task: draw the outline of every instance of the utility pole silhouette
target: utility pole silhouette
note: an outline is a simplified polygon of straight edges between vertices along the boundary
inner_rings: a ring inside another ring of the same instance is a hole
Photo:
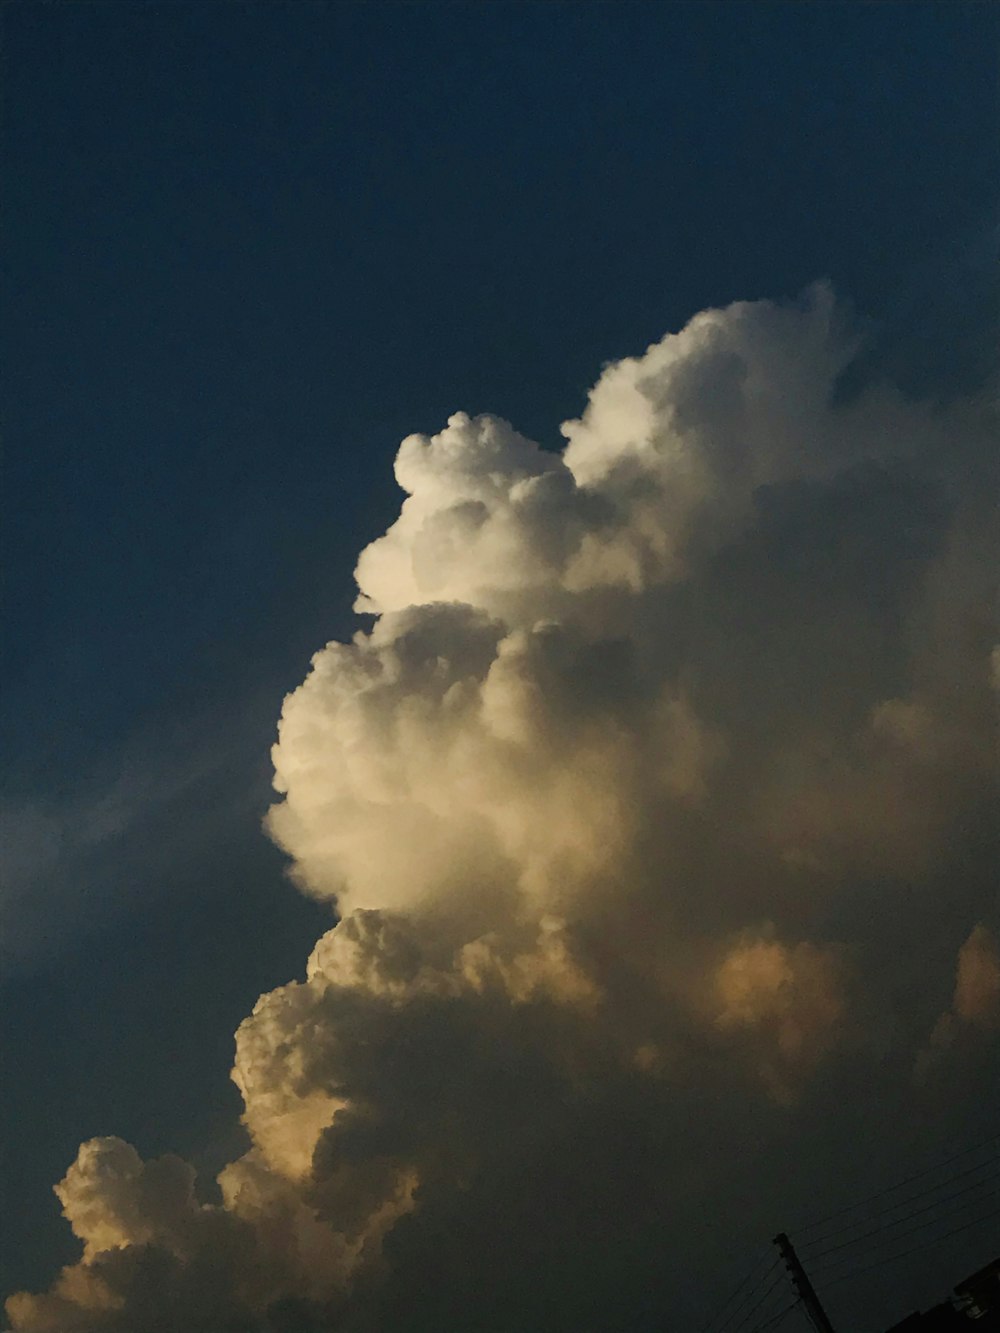
[[[804,1308],[820,1333],[834,1333],[834,1329],[819,1300],[808,1276],[803,1267],[787,1234],[782,1232],[775,1237],[773,1242],[785,1264]]]

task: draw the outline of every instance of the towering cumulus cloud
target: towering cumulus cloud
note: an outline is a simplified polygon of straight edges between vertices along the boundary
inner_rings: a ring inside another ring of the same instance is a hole
[[[438,435],[404,439],[395,466],[405,497],[398,519],[358,560],[360,632],[317,653],[306,681],[285,700],[274,755],[276,799],[266,822],[303,892],[335,902],[339,923],[316,943],[304,979],[263,996],[237,1033],[235,1070],[251,1147],[220,1175],[221,1202],[200,1202],[190,1167],[174,1157],[148,1162],[115,1137],[88,1141],[56,1191],[84,1252],[45,1295],[15,1295],[7,1307],[13,1329],[193,1333],[227,1330],[608,1330],[694,1307],[729,1236],[745,1233],[773,1199],[788,1207],[813,1186],[808,1169],[834,1089],[863,1116],[877,1106],[902,1132],[908,1107],[935,1096],[961,1027],[963,1061],[996,1061],[996,899],[988,876],[994,709],[990,424],[985,403],[915,404],[888,386],[843,390],[854,338],[824,287],[792,305],[742,304],[698,314],[683,331],[605,369],[559,453],[543,449],[497,418],[456,413]],[[764,1185],[779,1154],[801,1183]]]

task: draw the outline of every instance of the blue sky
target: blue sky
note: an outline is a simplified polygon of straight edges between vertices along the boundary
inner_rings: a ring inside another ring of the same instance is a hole
[[[4,224],[4,810],[12,840],[3,1011],[13,1070],[3,1097],[19,1146],[6,1162],[8,1204],[25,1219],[3,1249],[0,1287],[40,1286],[74,1248],[49,1192],[85,1136],[114,1131],[150,1154],[175,1149],[215,1168],[231,1154],[238,1099],[226,1080],[233,1030],[260,992],[295,975],[327,915],[284,882],[282,857],[257,831],[271,778],[267,753],[283,694],[302,680],[311,652],[352,630],[353,560],[398,508],[390,461],[403,435],[439,429],[454,410],[494,412],[549,447],[607,361],[637,352],[703,308],[745,298],[788,298],[821,277],[871,320],[870,353],[944,392],[982,352],[983,289],[994,261],[987,239],[996,195],[996,12],[981,4],[322,4],[8,4],[4,14]]]
[[[120,6],[13,6],[8,12],[8,430],[25,444],[11,454],[8,484],[21,501],[8,521],[8,583],[14,603],[5,666],[20,698],[12,741],[52,777],[37,738],[45,719],[53,758],[157,711],[197,663],[199,701],[210,683],[227,692],[248,653],[273,655],[290,630],[264,631],[274,613],[288,616],[310,649],[314,614],[347,599],[341,571],[394,498],[384,461],[401,434],[434,426],[456,406],[495,411],[548,440],[604,360],[642,347],[699,308],[734,299],[788,295],[824,276],[868,313],[883,313],[951,238],[982,222],[991,202],[993,151],[982,121],[994,98],[995,71],[982,6],[601,6]],[[303,588],[304,552],[329,554],[333,575],[325,588]],[[78,741],[66,738],[59,707],[69,707]]]

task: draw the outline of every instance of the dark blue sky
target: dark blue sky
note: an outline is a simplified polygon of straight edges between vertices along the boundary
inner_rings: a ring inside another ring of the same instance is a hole
[[[62,841],[47,852],[22,833],[25,895],[7,908],[11,969],[3,1005],[13,1072],[3,1094],[19,1148],[7,1161],[7,1213],[24,1217],[4,1247],[0,1286],[39,1285],[71,1248],[49,1191],[85,1135],[115,1131],[147,1153],[173,1149],[223,1161],[238,1100],[225,1081],[234,1027],[260,991],[299,972],[319,915],[282,883],[280,858],[256,830],[268,783],[267,749],[283,693],[302,678],[310,652],[349,629],[353,558],[396,509],[390,459],[403,434],[439,428],[454,409],[495,412],[554,445],[559,421],[578,412],[602,362],[640,349],[708,304],[791,293],[820,276],[887,327],[949,344],[954,288],[980,257],[996,189],[996,11],[987,5],[327,4],[7,4],[4,13],[4,595],[3,678],[4,806],[15,829]],[[91,836],[95,808],[108,816],[108,832]]]

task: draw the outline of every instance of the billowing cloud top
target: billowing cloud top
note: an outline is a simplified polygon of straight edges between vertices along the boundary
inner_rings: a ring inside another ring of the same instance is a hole
[[[937,1073],[950,1058],[993,1060],[999,998],[994,893],[983,872],[995,771],[989,411],[976,399],[931,408],[883,386],[846,396],[839,387],[855,343],[828,290],[819,286],[794,305],[741,304],[700,314],[681,332],[604,370],[561,453],[546,451],[495,417],[455,414],[440,435],[404,439],[395,468],[406,497],[397,521],[359,557],[357,607],[371,626],[316,653],[308,679],[285,700],[274,757],[277,800],[266,821],[304,892],[335,902],[340,922],[316,944],[305,978],[262,997],[238,1032],[235,1071],[252,1146],[220,1175],[221,1203],[199,1202],[190,1168],[176,1158],[147,1162],[114,1137],[87,1142],[56,1193],[85,1251],[46,1294],[11,1297],[7,1312],[15,1330],[552,1329],[616,1328],[624,1310],[697,1308],[698,1258],[684,1246],[692,1215],[712,1218],[739,1186],[745,1134],[789,1156],[817,1080],[838,1079],[859,1098],[869,1070],[890,1070],[910,1100],[935,1096]],[[932,981],[921,1004],[905,984],[916,968]]]

